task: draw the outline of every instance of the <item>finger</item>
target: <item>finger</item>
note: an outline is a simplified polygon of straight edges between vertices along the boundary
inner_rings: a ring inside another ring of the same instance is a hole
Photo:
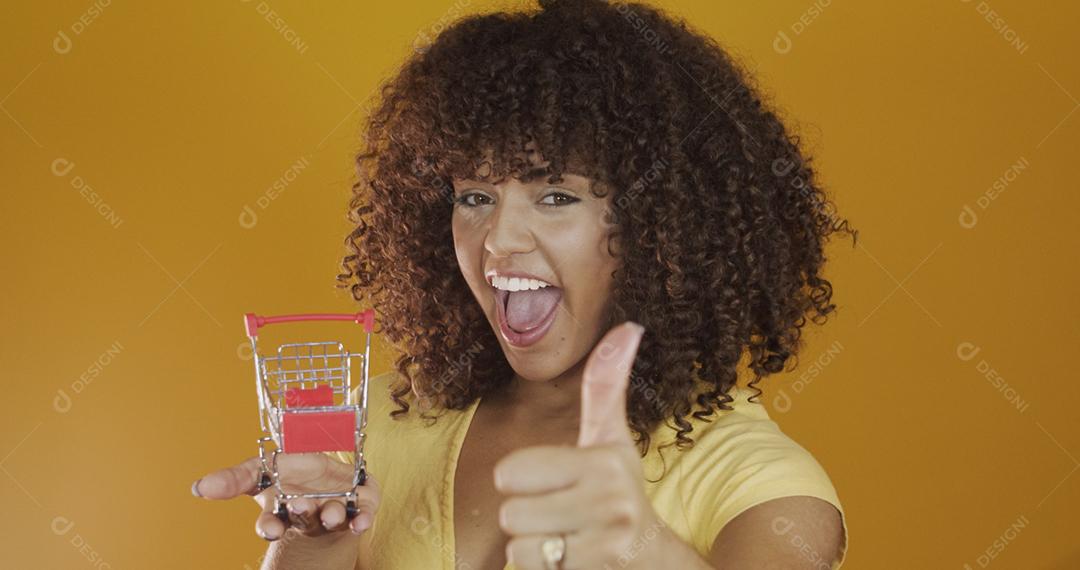
[[[506,554],[508,561],[516,570],[546,570],[547,566],[544,561],[542,554],[542,544],[545,540],[556,538],[555,535],[543,534],[532,534],[512,537],[508,542],[506,548]],[[564,535],[565,545],[562,563],[557,566],[564,570],[575,570],[583,568],[595,568],[600,566],[594,556],[590,556],[591,550],[589,544],[577,533]]]
[[[496,489],[505,494],[531,494],[552,492],[572,486],[580,479],[582,472],[582,449],[565,446],[536,446],[516,450],[499,460],[494,468],[494,480]]]
[[[381,502],[381,488],[376,480],[369,471],[364,485],[356,489],[356,505],[357,513],[349,523],[350,530],[356,534],[360,534],[370,528],[374,523],[375,517]]]
[[[196,481],[192,486],[192,494],[198,497],[218,500],[231,499],[244,494],[252,494],[257,490],[259,477],[261,473],[260,460],[256,458],[252,458],[235,466],[213,472]]]
[[[314,500],[306,498],[300,497],[290,500],[286,505],[289,515],[289,525],[296,528],[305,534],[318,533],[322,531],[321,521],[319,520],[318,505]]]
[[[633,442],[628,426],[626,412],[626,396],[631,371],[644,328],[634,322],[626,322],[609,331],[601,340],[588,358],[582,380],[582,405],[578,446],[583,447],[621,443],[629,444]]]
[[[346,510],[345,505],[339,500],[334,499],[324,502],[319,511],[319,516],[322,528],[327,531],[337,531],[347,529]]]
[[[509,535],[514,536],[533,534],[562,534],[576,532],[586,527],[592,522],[596,509],[582,507],[588,505],[587,499],[577,486],[565,490],[537,495],[519,496],[512,497],[503,502],[499,511],[499,524],[503,531]]]
[[[286,529],[284,522],[277,516],[273,513],[274,503],[274,492],[268,489],[255,498],[262,508],[261,513],[256,521],[255,530],[258,535],[266,540],[271,541],[276,540],[282,537]]]
[[[371,528],[374,522],[374,514],[366,510],[360,510],[356,516],[349,522],[349,530],[355,534],[360,534]]]
[[[368,471],[364,485],[355,488],[355,506],[358,512],[365,511],[373,514],[377,512],[381,503],[381,488],[376,478]]]

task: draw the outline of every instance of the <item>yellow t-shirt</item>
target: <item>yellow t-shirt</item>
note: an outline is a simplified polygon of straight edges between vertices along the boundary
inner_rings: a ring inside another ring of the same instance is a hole
[[[842,514],[845,538],[841,559],[832,568],[839,568],[847,553],[847,524],[840,501],[828,475],[812,455],[778,428],[762,405],[746,400],[754,392],[739,386],[733,390],[732,411],[721,411],[707,422],[690,417],[694,447],[684,451],[672,446],[663,449],[663,461],[656,451],[656,446],[674,439],[675,430],[664,423],[655,428],[649,453],[642,459],[645,473],[644,487],[658,515],[673,531],[705,557],[723,526],[748,508],[772,499],[789,496],[813,496],[833,504]],[[365,454],[368,468],[381,484],[382,502],[372,527],[362,536],[358,569],[459,570],[454,551],[453,494],[457,459],[478,401],[464,411],[447,410],[433,424],[420,419],[413,409],[401,420],[391,419],[389,413],[398,408],[388,393],[396,372],[371,378]],[[337,453],[340,460],[352,462],[352,453]],[[663,471],[665,462],[668,470],[659,482],[654,482]]]

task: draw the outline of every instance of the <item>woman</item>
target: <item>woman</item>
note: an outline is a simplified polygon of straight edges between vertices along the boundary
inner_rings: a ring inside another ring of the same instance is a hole
[[[367,127],[350,213],[355,224],[340,280],[362,304],[376,307],[384,336],[402,349],[395,373],[372,379],[366,457],[371,477],[360,490],[359,514],[348,521],[341,502],[292,501],[287,524],[270,513],[272,497],[256,490],[257,460],[210,474],[193,484],[193,494],[217,500],[252,493],[263,508],[255,529],[270,542],[267,567],[384,568],[567,568],[827,568],[842,561],[847,548],[842,507],[827,475],[809,453],[779,430],[756,399],[758,381],[795,362],[806,317],[820,324],[833,309],[831,283],[822,277],[826,238],[838,231],[856,235],[836,216],[797,142],[749,83],[748,76],[716,43],[650,7],[588,0],[542,1],[536,13],[501,13],[465,18],[410,58],[388,86]],[[298,487],[320,491],[349,484],[348,457],[286,456],[282,469]],[[740,368],[753,377],[738,384]]]

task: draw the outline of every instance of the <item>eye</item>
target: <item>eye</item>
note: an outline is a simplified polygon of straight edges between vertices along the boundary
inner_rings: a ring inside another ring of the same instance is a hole
[[[557,191],[553,191],[542,198],[540,203],[544,205],[553,206],[562,206],[572,204],[580,201],[580,199],[564,192]]]
[[[468,192],[455,198],[455,204],[473,208],[492,203],[491,202],[491,198],[484,194],[477,192]]]

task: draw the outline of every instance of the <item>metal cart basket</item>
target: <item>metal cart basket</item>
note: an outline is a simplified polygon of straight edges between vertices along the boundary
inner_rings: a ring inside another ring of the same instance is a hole
[[[258,441],[262,471],[259,483],[260,491],[274,485],[277,492],[273,509],[276,515],[287,521],[286,501],[301,497],[315,499],[344,498],[348,519],[356,514],[356,487],[364,484],[366,475],[363,451],[366,427],[371,336],[374,328],[374,311],[370,309],[356,314],[303,314],[272,316],[245,315],[245,328],[253,350],[260,421],[263,436]],[[352,486],[338,491],[311,493],[288,493],[279,479],[278,458],[280,454],[331,452],[337,451],[354,453]],[[258,351],[258,328],[271,324],[303,321],[350,321],[364,326],[365,338],[362,353],[349,352],[340,341],[288,343],[278,346],[275,353],[264,355]],[[359,383],[354,386],[353,363],[359,358]]]

